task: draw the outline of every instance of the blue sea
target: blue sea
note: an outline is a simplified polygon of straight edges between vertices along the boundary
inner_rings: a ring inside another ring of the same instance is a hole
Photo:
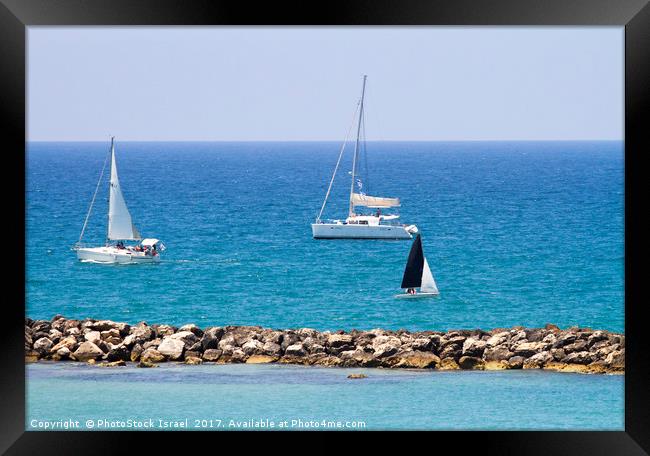
[[[71,430],[226,430],[261,429],[250,422],[268,422],[266,429],[308,430],[323,429],[354,430],[539,430],[624,430],[624,377],[619,375],[591,375],[524,370],[514,371],[431,371],[311,367],[278,365],[213,365],[189,366],[166,364],[154,369],[142,369],[135,367],[105,368],[69,363],[28,365],[26,430],[47,430],[44,425],[57,426],[56,422],[77,421],[79,426]],[[364,373],[367,379],[347,379],[350,373]],[[166,423],[187,423],[182,427],[164,427],[160,420]],[[286,427],[279,427],[282,421],[288,422]],[[147,428],[143,427],[145,422],[153,423]]]
[[[463,328],[538,327],[550,323],[624,332],[624,161],[623,142],[372,142],[367,144],[367,159],[359,164],[366,193],[402,198],[401,221],[419,226],[425,253],[441,293],[439,298],[415,302],[396,299],[411,241],[313,240],[310,225],[318,214],[341,144],[336,142],[163,142],[116,142],[116,151],[121,185],[134,222],[143,236],[161,238],[168,247],[160,264],[111,266],[78,262],[71,246],[77,241],[108,149],[108,143],[28,143],[26,159],[26,308],[28,317],[49,319],[57,313],[72,318],[99,318],[130,322],[212,325],[258,325],[277,328],[446,330]],[[527,425],[504,418],[516,397],[545,404],[530,423],[551,428],[621,428],[623,413],[623,377],[538,373],[374,373],[368,382],[349,384],[339,378],[341,370],[247,366],[212,369],[208,366],[185,371],[162,368],[120,375],[67,367],[29,366],[29,413],[53,417],[80,416],[81,402],[54,409],[46,401],[57,387],[81,401],[83,388],[118,388],[127,380],[135,395],[141,387],[157,398],[172,390],[187,404],[204,400],[198,389],[215,392],[207,402],[241,417],[272,410],[261,398],[277,393],[278,419],[298,409],[282,408],[285,399],[323,392],[299,403],[322,416],[340,382],[352,398],[361,393],[357,415],[378,428],[521,428]],[[351,160],[349,152],[342,163],[323,217],[344,218],[347,212]],[[83,241],[103,245],[106,233],[108,183],[102,183]],[[406,409],[389,413],[392,391],[397,401],[406,394],[432,396],[409,413]],[[478,412],[473,419],[459,406],[457,394],[467,395],[493,413],[491,422]],[[241,376],[245,376],[237,408],[219,395],[235,390]],[[598,407],[599,419],[581,415],[580,407]],[[354,405],[339,406],[337,414],[353,417]],[[125,399],[120,410],[136,414],[137,406]],[[605,398],[602,406],[588,403],[597,390]],[[379,408],[387,416],[371,418],[370,403]],[[98,400],[95,411],[109,413],[109,404]],[[564,418],[558,411],[568,404],[576,404]],[[442,408],[447,411],[444,422],[435,422]],[[291,386],[273,380],[286,375]]]

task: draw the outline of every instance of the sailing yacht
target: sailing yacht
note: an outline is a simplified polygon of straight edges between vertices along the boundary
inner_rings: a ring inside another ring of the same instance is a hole
[[[344,140],[327,192],[319,213],[315,221],[311,226],[314,239],[411,239],[413,233],[417,233],[418,229],[415,225],[407,225],[396,222],[400,215],[394,214],[382,214],[382,210],[400,207],[400,198],[394,198],[371,196],[361,192],[362,184],[358,177],[358,167],[360,147],[360,136],[364,119],[364,105],[365,89],[367,76],[364,74],[361,97],[355,112],[355,117],[358,110],[357,132],[352,165],[349,207],[348,217],[344,220],[320,220],[330,193],[348,138]],[[356,213],[359,207],[378,210],[373,214],[366,214]],[[355,192],[355,179],[359,190]],[[351,125],[348,135],[352,129]]]
[[[422,249],[421,235],[418,234],[411,247],[405,269],[401,286],[407,292],[400,294],[394,296],[397,298],[423,298],[437,296],[440,294]],[[419,293],[415,290],[419,288]]]
[[[108,156],[105,161],[78,241],[74,248],[80,261],[102,263],[152,263],[160,261],[160,253],[165,250],[165,246],[160,240],[152,238],[143,239],[133,223],[123,195],[121,189],[118,177],[115,154],[114,139],[112,136],[110,153],[111,161],[111,169],[109,187],[108,223],[106,243],[103,247],[87,247],[82,245],[82,240],[103,176]],[[125,245],[123,241],[141,241],[135,245]],[[116,240],[115,244],[109,243]]]

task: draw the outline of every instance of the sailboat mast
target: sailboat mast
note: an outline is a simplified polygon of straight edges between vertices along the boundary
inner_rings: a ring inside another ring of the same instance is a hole
[[[115,162],[114,142],[114,138],[115,137],[111,136],[111,178],[113,174],[113,166]],[[110,209],[107,213],[107,227],[105,245],[107,246],[109,245],[110,223]],[[110,208],[111,193],[110,189],[113,184],[112,179],[109,179],[109,190],[108,207]]]
[[[351,186],[350,193],[349,217],[354,216],[354,206],[353,199],[355,179],[356,168],[356,164],[358,156],[360,133],[362,122],[364,106],[365,87],[366,83],[367,75],[363,75],[363,79],[362,94],[360,104],[359,113],[359,117],[357,129],[357,133],[354,154],[353,158]]]

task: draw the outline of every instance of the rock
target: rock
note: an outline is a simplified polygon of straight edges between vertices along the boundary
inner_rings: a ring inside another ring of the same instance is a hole
[[[259,364],[272,363],[277,361],[278,357],[274,356],[262,355],[251,355],[246,361],[246,363],[251,364]]]
[[[483,359],[486,361],[506,361],[512,357],[515,354],[509,350],[506,345],[502,345],[492,348],[486,348],[483,354]]]
[[[128,348],[122,345],[117,345],[110,349],[105,356],[106,360],[111,361],[130,361],[131,359],[130,357],[131,353]]]
[[[562,335],[557,339],[557,340],[552,346],[552,348],[561,348],[567,345],[571,344],[575,342],[577,338],[575,334],[573,333],[566,333]]]
[[[470,337],[465,340],[462,347],[462,355],[466,357],[475,357],[480,358],[483,354],[486,347],[487,342]]]
[[[71,353],[71,352],[69,348],[64,346],[55,352],[56,355],[59,360],[65,360],[70,359]]]
[[[200,338],[202,337],[204,333],[197,325],[193,324],[187,324],[179,328],[179,332],[183,331],[187,331],[191,332],[196,336]]]
[[[562,361],[567,364],[587,364],[592,363],[593,359],[589,352],[585,351],[576,352],[568,354]]]
[[[500,332],[493,335],[487,339],[486,344],[486,348],[496,347],[501,345],[507,342],[509,338],[510,333],[507,331],[503,331],[505,332]]]
[[[248,356],[239,348],[235,348],[230,356],[230,362],[235,363],[243,363],[247,360]]]
[[[429,368],[435,368],[441,362],[439,357],[429,352],[413,351],[402,354],[394,355],[400,359],[393,367],[406,368],[416,368],[420,369]]]
[[[164,338],[164,337],[173,335],[176,331],[176,330],[177,329],[172,326],[162,324],[164,325],[153,325],[153,330],[154,328],[156,338]]]
[[[245,343],[242,347],[242,349],[247,355],[260,354],[264,352],[264,344],[257,340],[253,339]]]
[[[53,346],[53,342],[48,338],[46,337],[42,337],[35,341],[33,345],[33,349],[38,352],[44,354],[50,351],[50,350]]]
[[[534,328],[530,329],[525,329],[524,331],[526,335],[526,339],[530,342],[538,342],[543,340],[547,333],[544,329]]]
[[[97,344],[101,341],[101,333],[98,331],[88,331],[84,336],[85,340],[92,343]]]
[[[126,366],[126,362],[122,360],[117,360],[119,361],[97,363],[97,366],[102,367],[121,367]]]
[[[521,356],[526,358],[534,355],[549,348],[549,344],[542,342],[521,342],[523,343],[518,343],[512,346],[512,350],[516,356]]]
[[[130,355],[130,361],[135,362],[139,360],[141,355],[144,351],[143,347],[139,344],[135,344],[131,350]]]
[[[554,361],[559,361],[565,358],[566,354],[564,350],[560,348],[553,348],[549,351],[553,357]]]
[[[100,321],[92,322],[85,327],[97,331],[107,331],[113,329],[117,330],[119,334],[121,334],[124,336],[128,335],[131,326],[125,323],[120,323],[114,322],[110,320],[102,320]]]
[[[502,360],[498,361],[485,361],[484,364],[484,370],[502,370],[507,369],[509,368],[507,360]]]
[[[203,360],[210,362],[215,362],[218,360],[222,353],[222,351],[217,349],[208,349],[204,351],[202,356]]]
[[[563,346],[562,348],[567,354],[569,353],[585,351],[587,350],[587,342],[583,340],[577,340],[576,342]]]
[[[317,359],[312,361],[312,364],[315,365],[329,367],[333,367],[340,366],[342,363],[341,359],[335,356],[325,355],[326,356],[322,356]]]
[[[525,360],[525,358],[521,356],[512,356],[508,361],[508,365],[509,369],[521,369]]]
[[[156,338],[155,339],[147,341],[143,344],[142,345],[145,350],[148,348],[157,348],[160,344],[162,341],[162,339]]]
[[[262,349],[263,353],[270,356],[277,356],[279,357],[282,353],[281,346],[278,344],[271,341],[267,341],[263,346]]]
[[[192,365],[198,365],[203,363],[203,360],[200,358],[195,356],[185,357],[185,364]]]
[[[391,356],[398,352],[398,347],[391,344],[387,343],[385,344],[379,345],[374,348],[374,354],[376,358],[383,358]]]
[[[455,360],[459,359],[462,354],[462,346],[457,344],[447,344],[439,353],[440,358],[444,359],[445,358],[451,358]]]
[[[305,356],[306,352],[302,344],[301,343],[297,343],[287,347],[285,351],[285,355],[290,356]]]
[[[442,359],[438,367],[438,369],[443,371],[450,370],[456,370],[460,369],[460,368],[456,361],[452,358],[445,358],[443,359]]]
[[[137,365],[137,367],[142,368],[149,368],[158,367],[158,365],[152,362],[147,361],[143,361],[141,360]]]
[[[25,353],[25,361],[26,363],[30,363],[37,362],[39,358],[39,353],[35,351],[29,351]]]
[[[484,370],[484,362],[481,358],[477,357],[469,356],[463,356],[458,360],[458,364],[461,369],[467,370],[471,369],[480,370]]]
[[[548,351],[545,351],[538,353],[529,358],[524,361],[523,368],[526,369],[535,369],[542,368],[546,363],[554,360],[553,355]]]
[[[595,343],[608,340],[608,337],[605,331],[596,331],[590,335],[587,340],[587,345],[588,347],[592,347]]]
[[[327,343],[329,347],[337,348],[346,345],[352,345],[352,336],[345,334],[331,334],[327,339]]]
[[[50,349],[50,352],[56,352],[62,348],[65,347],[72,351],[78,346],[76,339],[74,336],[67,336],[62,339],[55,345]]]
[[[165,356],[158,351],[154,348],[146,348],[142,353],[140,357],[140,364],[155,363],[159,363],[165,361]]]
[[[86,341],[79,345],[72,355],[76,360],[81,361],[96,360],[94,359],[100,358],[105,354],[96,344]]]
[[[166,339],[182,341],[186,349],[190,349],[195,343],[199,342],[200,339],[193,333],[189,331],[180,331],[164,338],[163,337],[163,341]]]
[[[363,379],[368,377],[364,374],[358,373],[353,373],[355,374],[350,374],[346,377],[349,379]]]
[[[605,362],[606,366],[610,369],[614,371],[623,371],[625,368],[625,351],[623,348],[622,350],[618,350],[611,353],[606,357]]]
[[[161,343],[158,347],[157,351],[171,360],[178,360],[182,358],[185,347],[185,344],[182,339],[178,338],[173,338],[173,335],[165,337]]]

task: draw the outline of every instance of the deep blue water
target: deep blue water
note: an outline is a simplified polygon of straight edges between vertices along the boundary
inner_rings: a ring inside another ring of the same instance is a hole
[[[322,330],[387,328],[430,329],[507,327],[512,325],[541,326],[550,321],[562,327],[576,325],[620,331],[624,330],[623,144],[619,142],[550,142],[368,143],[368,192],[402,198],[402,221],[419,225],[424,249],[441,292],[440,299],[407,302],[395,300],[410,245],[410,241],[356,241],[312,240],[310,225],[318,212],[341,144],[337,143],[151,143],[117,141],[116,151],[122,187],[135,223],[143,235],[163,239],[169,247],[160,265],[114,266],[79,263],[70,247],[76,242],[108,148],[108,143],[30,143],[26,157],[27,173],[27,315],[47,319],[58,313],[70,317],[108,318],[120,321],[181,324],[191,322],[201,325],[251,324],[275,327],[311,327]],[[346,156],[324,215],[341,218],[346,214],[351,153]],[[101,244],[105,238],[107,183],[103,183],[84,241]]]
[[[237,429],[237,421],[268,420],[277,423],[287,420],[289,429],[328,429],[323,427],[292,425],[292,419],[304,422],[348,422],[351,429],[514,430],[533,429],[624,430],[624,376],[570,374],[528,370],[492,372],[468,371],[458,372],[351,369],[264,365],[212,365],[194,366],[164,365],[155,369],[139,369],[135,367],[105,368],[60,363],[28,365],[26,429],[39,430],[46,421],[77,420],[81,430],[87,430],[86,421],[93,420],[95,429],[129,430],[134,428],[107,427],[97,421],[135,423],[153,419],[155,429],[160,429],[158,420],[188,420],[188,429],[227,430]],[[357,380],[346,379],[351,372],[364,372],[369,378]]]

